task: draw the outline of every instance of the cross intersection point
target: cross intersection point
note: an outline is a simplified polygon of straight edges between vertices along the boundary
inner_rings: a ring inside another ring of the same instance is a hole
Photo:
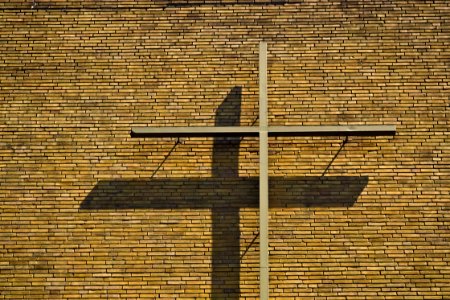
[[[131,137],[228,137],[239,136],[244,137],[248,136],[259,137],[259,214],[260,262],[260,300],[269,300],[269,277],[268,224],[268,184],[269,180],[268,173],[268,136],[386,136],[395,135],[396,129],[396,125],[368,125],[308,126],[268,126],[267,91],[267,42],[260,42],[259,49],[259,126],[222,126],[210,127],[206,126],[196,127],[133,127],[131,130]]]

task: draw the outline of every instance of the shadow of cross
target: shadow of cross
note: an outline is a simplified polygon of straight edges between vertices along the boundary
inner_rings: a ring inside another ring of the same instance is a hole
[[[259,207],[260,299],[268,299],[269,270],[268,261],[268,200],[270,195],[271,207],[332,206],[349,206],[353,204],[367,184],[368,178],[364,176],[271,177],[269,190],[268,163],[268,136],[324,136],[375,135],[391,135],[395,133],[395,126],[276,126],[270,127],[267,123],[267,62],[266,58],[267,46],[263,41],[260,45],[259,78],[260,100],[259,127],[250,127],[238,126],[240,122],[240,109],[242,94],[241,87],[234,87],[217,110],[215,123],[216,127],[145,127],[132,129],[132,137],[214,137],[212,174],[211,178],[128,180],[112,180],[100,181],[81,204],[81,209],[119,209],[123,208],[148,209],[212,209],[212,248],[211,299],[238,299],[240,294],[240,248],[239,209],[250,207]],[[239,147],[242,136],[259,136],[259,145],[260,167],[259,178],[239,177],[238,170]]]

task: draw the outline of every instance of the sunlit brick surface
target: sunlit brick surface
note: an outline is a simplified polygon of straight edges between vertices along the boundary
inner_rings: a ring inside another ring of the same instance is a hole
[[[129,137],[131,126],[216,126],[218,109],[225,99],[234,99],[241,126],[258,125],[258,42],[268,41],[269,99],[270,125],[348,125],[393,124],[398,127],[396,137],[351,137],[346,144],[340,137],[270,138],[270,299],[450,299],[450,87],[450,1],[325,0],[287,1],[198,0],[106,1],[13,0],[0,2],[0,299],[258,299],[258,138],[231,139],[189,138],[138,139]],[[234,110],[224,113],[233,119]]]

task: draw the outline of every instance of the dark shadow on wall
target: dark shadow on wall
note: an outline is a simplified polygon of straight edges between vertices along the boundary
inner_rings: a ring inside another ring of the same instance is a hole
[[[240,237],[239,220],[239,208],[224,205],[220,208],[212,208],[212,272],[211,276],[212,284],[212,293],[211,297],[214,299],[238,299],[240,294],[239,286],[240,278],[240,260],[239,241]],[[212,177],[226,180],[239,178],[239,152],[241,137],[218,137],[214,139],[212,157]],[[234,86],[217,110],[215,118],[215,126],[240,126],[240,117],[242,97],[242,87]],[[229,203],[235,202],[238,198],[229,198]],[[215,190],[221,190],[220,184]],[[221,196],[227,198],[227,195]]]
[[[195,209],[258,208],[258,177],[242,177],[240,178],[207,178],[132,180],[100,180],[81,204],[79,208],[98,210],[109,209]],[[270,208],[321,207],[349,207],[353,205],[367,184],[368,178],[364,176],[360,177],[354,176],[310,176],[306,177],[270,177]]]
[[[166,209],[210,209],[212,213],[212,299],[239,299],[240,291],[240,246],[239,209],[244,208],[258,208],[258,178],[244,177],[238,176],[240,138],[214,138],[213,154],[212,177],[208,178],[169,179],[127,180],[100,180],[81,204],[80,210],[96,210],[145,209],[151,210]],[[368,177],[346,177],[319,176],[315,177],[270,177],[270,207],[300,207],[321,206],[328,207],[353,205],[364,188],[367,184]],[[217,110],[215,126],[238,126],[240,122],[241,87],[234,87]]]

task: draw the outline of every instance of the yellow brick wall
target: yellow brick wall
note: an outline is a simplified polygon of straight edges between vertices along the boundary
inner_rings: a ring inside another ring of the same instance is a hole
[[[138,139],[130,137],[130,126],[220,125],[215,113],[226,98],[240,109],[240,125],[257,125],[258,101],[257,65],[259,40],[268,41],[269,89],[269,118],[272,125],[396,124],[398,132],[395,137],[352,137],[345,145],[340,137],[270,138],[270,299],[450,299],[450,88],[450,1],[324,0],[248,1],[234,0],[82,1],[36,0],[0,2],[0,299],[258,299],[258,140],[254,138],[235,139],[189,138]]]

